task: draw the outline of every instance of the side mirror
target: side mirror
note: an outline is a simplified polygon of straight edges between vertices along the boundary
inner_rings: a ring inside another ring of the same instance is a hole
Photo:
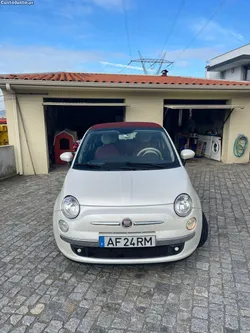
[[[61,160],[69,163],[70,162],[73,160],[73,154],[70,152],[64,152],[66,153],[62,153],[60,156],[60,158]]]
[[[193,150],[187,149],[183,149],[185,150],[182,150],[180,155],[182,160],[185,160],[193,158],[195,156],[195,152]]]

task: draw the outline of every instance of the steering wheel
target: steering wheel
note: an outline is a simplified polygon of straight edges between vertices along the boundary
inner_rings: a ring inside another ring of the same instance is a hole
[[[152,147],[146,147],[148,148],[144,148],[137,153],[137,156],[145,156],[147,154],[152,153],[156,155],[161,159],[163,159],[162,153],[157,149]]]

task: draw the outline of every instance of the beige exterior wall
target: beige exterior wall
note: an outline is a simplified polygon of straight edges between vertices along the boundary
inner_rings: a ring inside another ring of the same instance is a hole
[[[130,106],[127,108],[126,112],[125,121],[146,121],[159,123],[161,126],[163,122],[163,99],[160,98],[156,96],[148,96],[144,94],[145,95],[137,96],[128,96],[126,100],[126,101]]]
[[[36,174],[48,174],[48,168],[47,142],[43,108],[43,98],[40,96],[19,96],[18,98],[20,107],[22,114],[22,119],[20,116],[17,105],[14,98],[9,98],[9,94],[5,101],[6,105],[6,111],[8,126],[9,144],[15,146],[16,161],[17,167],[17,172],[20,173],[21,169],[18,162],[18,145],[19,139],[17,131],[17,125],[20,133],[21,154],[22,166],[24,175],[30,175],[34,174],[31,158],[32,158],[35,171]],[[15,114],[17,114],[18,124],[15,124]],[[29,155],[28,145],[29,145],[31,156]]]
[[[142,92],[127,93],[123,90],[119,92],[105,91],[85,91],[80,93],[75,91],[71,91],[65,92],[61,90],[56,91],[51,91],[48,97],[69,98],[85,98],[83,97],[91,98],[124,98],[129,106],[126,112],[125,121],[148,121],[157,123],[162,124],[163,120],[163,104],[164,96],[165,95],[161,94]]]
[[[37,174],[44,174],[48,173],[48,166],[47,143],[47,135],[46,133],[43,104],[43,98],[40,96],[20,96],[19,99],[20,106],[23,117],[24,126],[21,122],[20,127],[22,153],[24,174],[34,174],[33,169],[24,131],[24,127],[26,131],[27,139],[30,149],[36,175]]]
[[[249,162],[249,145],[243,156],[239,158],[234,156],[233,152],[234,142],[239,134],[243,134],[248,137],[249,142],[250,140],[250,98],[235,98],[231,100],[231,104],[238,105],[245,105],[244,109],[235,108],[231,114],[224,127],[223,136],[223,144],[222,161],[225,163],[245,163]]]
[[[172,92],[150,91],[127,91],[124,89],[114,91],[110,90],[91,90],[87,89],[80,91],[68,89],[51,89],[47,95],[42,96],[18,95],[25,127],[36,174],[44,174],[48,173],[47,135],[44,117],[43,101],[43,97],[58,97],[71,98],[75,97],[82,98],[86,97],[91,98],[124,98],[129,107],[127,107],[125,121],[150,121],[162,124],[163,120],[163,104],[164,99],[214,99],[228,99],[233,104],[247,105],[245,110],[235,109],[228,120],[224,128],[223,149],[222,160],[226,163],[244,163],[249,161],[249,151],[241,158],[236,158],[233,154],[233,143],[238,134],[242,133],[250,138],[250,98],[246,97],[239,98],[233,93],[228,92],[220,93],[215,93],[207,91],[195,92],[180,92],[176,91]],[[15,121],[16,104],[14,99],[9,98],[9,94],[6,100],[6,109],[8,124],[10,144],[15,146],[16,159],[18,169],[18,139],[17,128]],[[23,125],[19,115],[18,120],[18,126],[20,131],[21,143],[21,154],[24,175],[29,175],[34,174],[25,136]]]

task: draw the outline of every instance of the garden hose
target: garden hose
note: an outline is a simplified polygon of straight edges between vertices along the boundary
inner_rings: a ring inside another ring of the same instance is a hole
[[[233,150],[235,156],[237,157],[241,157],[244,155],[246,148],[247,150],[248,142],[248,138],[246,136],[242,135],[238,135],[238,136],[235,140]]]

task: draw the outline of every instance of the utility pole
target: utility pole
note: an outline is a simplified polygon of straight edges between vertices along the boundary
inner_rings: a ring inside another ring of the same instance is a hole
[[[155,74],[157,75],[159,74],[163,64],[168,64],[168,66],[167,67],[174,63],[165,59],[166,53],[166,51],[164,54],[162,58],[155,59],[151,58],[143,58],[140,52],[141,51],[138,51],[139,57],[138,59],[134,59],[129,62],[132,63],[141,63],[144,73],[146,76],[148,73],[148,71],[145,65],[146,64],[150,64],[149,68],[151,68],[156,64],[158,64],[159,65],[157,70]]]

